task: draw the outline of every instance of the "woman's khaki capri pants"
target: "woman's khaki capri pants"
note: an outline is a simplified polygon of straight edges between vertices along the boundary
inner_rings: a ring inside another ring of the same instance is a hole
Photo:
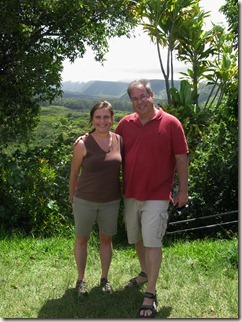
[[[99,229],[99,232],[105,235],[110,236],[117,234],[117,224],[120,204],[120,200],[110,201],[112,202],[101,203],[84,200],[74,196],[73,203],[73,212],[75,224],[75,230],[76,236],[90,236],[95,221],[97,221]]]
[[[133,198],[126,198],[125,201],[125,223],[127,232],[128,242],[131,244],[137,243],[138,241],[143,240],[144,247],[162,247],[162,240],[165,234],[167,228],[168,216],[168,212],[169,200],[154,200],[140,201]]]

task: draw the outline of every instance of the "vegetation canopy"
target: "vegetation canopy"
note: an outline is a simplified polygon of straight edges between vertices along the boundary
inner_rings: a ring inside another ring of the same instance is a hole
[[[105,82],[105,93],[95,82],[86,85],[87,97],[66,95],[63,99],[58,95],[60,91],[60,75],[63,60],[67,57],[72,61],[77,57],[83,55],[88,45],[95,51],[97,60],[103,61],[107,46],[107,39],[115,35],[129,34],[139,18],[140,11],[134,6],[134,2],[125,0],[109,1],[18,1],[1,1],[0,52],[0,138],[1,145],[0,162],[0,209],[1,229],[10,234],[17,230],[27,235],[46,237],[55,235],[70,235],[73,227],[73,219],[68,198],[68,187],[71,158],[75,139],[90,130],[88,123],[88,116],[94,100],[109,99],[115,110],[115,126],[123,116],[131,111],[131,104],[126,99],[126,90],[118,84],[111,88],[109,82]],[[227,220],[234,223],[219,231],[211,228],[208,235],[229,237],[237,233],[238,227],[238,81],[237,19],[232,19],[234,13],[238,13],[238,4],[232,0],[222,9],[229,19],[230,33],[218,26],[214,26],[211,32],[211,42],[207,43],[213,45],[213,59],[204,57],[204,63],[208,61],[210,68],[204,86],[210,85],[215,93],[204,100],[204,94],[193,85],[200,85],[187,77],[170,88],[171,103],[161,104],[165,110],[176,116],[182,123],[187,137],[190,153],[189,182],[189,212],[181,216],[174,215],[174,220],[193,219],[229,212],[236,216]],[[187,59],[193,57],[196,49],[201,58],[207,49],[196,41],[195,25],[200,28],[197,1],[183,0],[189,10],[189,4],[194,3],[195,16],[190,16],[185,29],[186,19],[182,20],[184,28],[180,28],[179,39],[172,38],[173,50],[179,49],[180,57]],[[157,29],[171,27],[169,18],[179,18],[179,11],[170,11],[177,15],[166,16]],[[122,214],[124,204],[121,204],[119,222],[118,238],[123,239],[125,232]],[[151,84],[157,98],[162,100],[162,83],[158,80]],[[144,0],[141,7],[148,5],[143,12],[153,17],[151,10],[160,9],[152,6],[155,0],[149,1]],[[40,121],[31,136],[29,132],[34,125],[33,121],[38,114],[41,103]],[[51,100],[59,106],[43,105],[42,100]],[[202,237],[201,231],[197,230],[192,237]],[[28,144],[17,144],[25,138],[29,138]],[[175,184],[172,193],[176,195],[177,183],[175,176]],[[194,29],[188,29],[193,17]],[[220,216],[215,222],[222,225]],[[176,9],[169,0],[170,9]],[[187,76],[192,76],[195,66],[192,72],[188,71]],[[163,45],[170,44],[164,38]],[[165,1],[156,1],[161,6]],[[199,80],[203,72],[195,79]],[[174,0],[177,6],[181,3]],[[179,33],[173,33],[174,37]]]
[[[36,125],[40,101],[51,101],[61,93],[61,75],[64,59],[68,59],[72,62],[78,57],[83,57],[88,46],[95,52],[95,60],[103,62],[104,56],[108,49],[108,39],[115,36],[125,35],[129,37],[132,29],[136,22],[135,14],[132,8],[134,1],[122,0],[91,1],[83,0],[64,1],[60,0],[47,1],[39,0],[11,0],[1,0],[0,19],[1,23],[0,30],[0,121],[0,139],[1,145],[20,139],[26,138],[31,129]]]

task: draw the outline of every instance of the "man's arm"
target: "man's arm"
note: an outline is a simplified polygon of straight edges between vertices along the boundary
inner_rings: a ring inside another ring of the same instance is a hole
[[[178,176],[179,188],[179,190],[177,196],[175,197],[173,202],[174,206],[176,206],[180,208],[185,205],[187,204],[188,200],[188,155],[186,154],[183,154],[179,155],[175,155],[176,163],[176,168]]]

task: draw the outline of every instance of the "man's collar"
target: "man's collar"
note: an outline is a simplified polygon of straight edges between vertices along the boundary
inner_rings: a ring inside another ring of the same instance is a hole
[[[151,120],[158,120],[162,118],[163,116],[164,111],[162,111],[164,110],[160,107],[155,108],[159,111],[156,114]],[[136,112],[130,115],[130,120],[135,122],[139,121],[139,117],[137,113]]]

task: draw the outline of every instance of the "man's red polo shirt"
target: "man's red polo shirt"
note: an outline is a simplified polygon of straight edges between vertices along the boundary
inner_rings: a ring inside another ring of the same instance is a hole
[[[119,123],[115,131],[123,137],[124,147],[123,182],[123,192],[126,198],[134,198],[138,200],[167,200],[171,199],[171,191],[174,179],[175,163],[175,154],[188,154],[188,148],[186,139],[182,125],[178,119],[160,109],[153,119],[144,125],[140,121],[136,113],[125,116]]]

